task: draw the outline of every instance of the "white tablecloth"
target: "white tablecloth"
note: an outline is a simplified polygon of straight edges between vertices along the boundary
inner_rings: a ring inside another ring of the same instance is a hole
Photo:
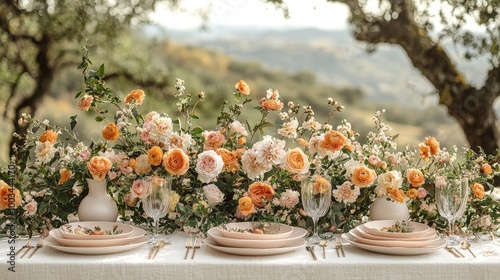
[[[231,255],[217,251],[204,244],[197,252],[194,260],[184,260],[186,234],[180,232],[169,236],[172,244],[162,249],[154,260],[149,260],[149,245],[125,252],[107,255],[80,255],[64,253],[47,247],[40,249],[31,259],[15,257],[15,272],[9,271],[8,255],[10,246],[5,239],[0,242],[0,253],[1,257],[0,280],[25,280],[112,279],[195,279],[281,279],[285,280],[298,279],[414,279],[422,280],[435,279],[500,279],[500,255],[485,249],[492,248],[500,253],[500,246],[493,247],[492,242],[472,243],[472,250],[478,255],[476,260],[466,251],[460,250],[467,258],[459,259],[443,249],[429,254],[414,256],[393,256],[369,252],[345,243],[346,258],[338,258],[332,244],[327,247],[327,259],[322,259],[320,247],[315,250],[319,260],[313,261],[309,252],[302,248],[292,252],[278,255],[253,257]],[[17,249],[25,243],[25,239],[17,239]]]

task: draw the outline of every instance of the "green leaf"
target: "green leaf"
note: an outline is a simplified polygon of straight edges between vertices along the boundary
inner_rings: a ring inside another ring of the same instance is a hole
[[[68,193],[60,193],[58,197],[57,196],[57,201],[62,204],[65,205],[68,203],[69,199],[68,195],[66,194]]]
[[[77,115],[73,115],[75,116],[71,116],[70,119],[71,119],[70,126],[71,130],[73,130],[77,124]]]
[[[104,71],[105,69],[104,64],[101,64],[101,65],[98,70],[97,76],[102,79],[104,75]]]
[[[101,116],[98,116],[94,119],[98,122],[101,122],[105,119]]]
[[[36,125],[37,126],[33,126],[32,129],[32,133],[36,133],[40,127]]]
[[[194,135],[198,135],[202,133],[203,131],[204,130],[200,127],[196,127],[192,129],[191,134]]]

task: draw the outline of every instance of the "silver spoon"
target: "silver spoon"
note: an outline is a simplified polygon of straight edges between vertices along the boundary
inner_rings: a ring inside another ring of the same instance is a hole
[[[325,248],[328,244],[327,240],[321,240],[319,244],[319,246],[323,247],[322,248],[323,254],[323,259],[327,259],[326,258]]]
[[[469,241],[468,241],[465,240],[460,243],[460,247],[465,250],[468,250],[473,257],[476,258],[475,254],[471,251],[471,248],[470,250],[471,245]]]
[[[310,251],[312,255],[313,259],[314,260],[315,260],[316,262],[317,258],[314,252],[314,246],[306,246],[306,250]]]

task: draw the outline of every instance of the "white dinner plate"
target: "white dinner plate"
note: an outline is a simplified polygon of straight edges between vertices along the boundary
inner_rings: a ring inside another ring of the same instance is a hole
[[[79,247],[65,246],[58,243],[50,236],[45,239],[45,245],[52,248],[63,252],[76,254],[91,255],[100,255],[117,253],[126,251],[137,248],[145,244],[149,241],[149,236],[144,236],[133,242],[129,244],[125,245],[112,246],[102,247]]]
[[[307,232],[305,229],[300,228],[296,227],[292,227],[292,232],[287,238],[266,240],[240,239],[229,238],[224,236],[219,232],[218,228],[213,228],[208,231],[207,235],[214,239],[218,243],[223,246],[239,248],[277,248],[282,247],[295,241],[305,236]]]
[[[354,237],[352,237],[349,233],[345,233],[340,236],[345,240],[345,241],[359,248],[374,252],[379,253],[394,255],[417,255],[430,253],[436,251],[445,247],[446,243],[444,239],[439,239],[427,246],[420,248],[395,247],[385,247],[365,244],[357,242]]]
[[[427,240],[432,237],[436,235],[436,231],[432,228],[430,228],[430,230],[425,232],[421,237],[408,238],[408,237],[404,238],[392,237],[379,236],[370,234],[365,231],[364,226],[358,226],[355,228],[362,237],[373,240],[402,240],[402,239],[410,241],[418,241]]]
[[[123,245],[130,244],[135,241],[146,235],[146,231],[140,228],[135,227],[133,232],[129,236],[125,238],[111,239],[87,240],[83,239],[70,239],[64,238],[61,234],[58,229],[54,229],[49,232],[49,234],[54,240],[63,245],[73,247],[102,247]]]
[[[228,238],[239,239],[265,240],[288,238],[292,232],[292,227],[288,225],[283,224],[279,224],[280,227],[278,233],[266,234],[260,234],[248,233],[233,231],[229,231],[221,227],[217,227],[221,235]],[[225,224],[226,228],[238,230],[253,229],[252,222],[236,222],[232,223]]]
[[[417,248],[421,248],[431,244],[439,239],[440,237],[436,235],[429,237],[428,239],[415,241],[401,238],[400,239],[386,240],[376,240],[363,237],[357,229],[351,229],[349,232],[352,237],[354,237],[357,242],[365,244],[386,247],[394,247]]]
[[[282,247],[278,248],[264,248],[266,249],[258,248],[242,248],[228,247],[222,246],[216,242],[213,238],[209,237],[204,239],[204,243],[210,247],[219,251],[231,254],[247,256],[260,256],[273,255],[285,253],[293,251],[304,246],[305,242],[304,238],[300,238],[293,242]]]
[[[111,222],[92,221],[88,222],[79,222],[69,223],[59,227],[59,231],[63,237],[68,239],[91,240],[111,239],[124,238],[128,237],[133,231],[134,227],[130,225],[116,222]],[[86,234],[80,229],[86,229],[93,230],[98,228],[102,231],[107,231],[112,233],[103,235],[99,234]],[[117,230],[115,233],[112,231]]]
[[[389,227],[395,224],[395,220],[379,220],[377,221],[372,221],[362,224],[363,230],[368,233],[373,235],[394,238],[412,238],[421,237],[425,235],[430,229],[430,227],[424,224],[415,222],[410,222],[410,224],[413,228],[413,232],[403,233],[392,232],[380,231],[384,227]]]

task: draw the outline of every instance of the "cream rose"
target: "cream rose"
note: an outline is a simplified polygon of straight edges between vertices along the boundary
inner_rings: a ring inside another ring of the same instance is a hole
[[[284,164],[283,162],[282,168],[294,174],[304,174],[308,172],[309,170],[310,165],[309,160],[306,154],[298,147],[288,151],[285,155],[284,160]]]
[[[198,155],[197,164],[195,169],[198,174],[198,179],[203,183],[209,183],[217,181],[217,177],[222,171],[224,164],[222,157],[212,150],[202,152]]]
[[[215,184],[208,184],[210,185],[205,185],[203,188],[204,194],[207,200],[209,207],[213,207],[223,202],[224,198],[224,195],[220,190]]]
[[[395,170],[391,171],[389,171],[378,176],[377,181],[378,185],[385,189],[392,188],[401,188],[402,182],[402,177],[400,172]]]

